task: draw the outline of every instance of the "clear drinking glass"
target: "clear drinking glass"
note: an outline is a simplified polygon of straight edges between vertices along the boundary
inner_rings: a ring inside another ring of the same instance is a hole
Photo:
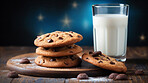
[[[101,52],[107,55],[115,58],[120,61],[126,61],[126,57],[127,39],[127,35],[128,17],[129,5],[125,4],[95,4],[97,5],[92,5],[93,15],[93,29],[94,51],[103,51]]]

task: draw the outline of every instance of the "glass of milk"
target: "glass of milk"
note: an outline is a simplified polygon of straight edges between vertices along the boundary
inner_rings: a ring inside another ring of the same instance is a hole
[[[126,61],[126,57],[127,39],[127,33],[128,19],[129,5],[125,4],[97,4],[92,6],[93,14],[93,33],[94,47],[94,51],[103,51],[101,52],[109,56],[116,58],[118,60],[123,62]]]

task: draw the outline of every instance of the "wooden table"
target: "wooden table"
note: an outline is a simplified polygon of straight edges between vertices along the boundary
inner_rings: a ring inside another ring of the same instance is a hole
[[[115,81],[107,78],[107,76],[90,77],[88,80],[78,80],[75,78],[57,78],[39,77],[27,76],[23,75],[19,75],[19,78],[7,78],[7,76],[6,76],[9,71],[6,67],[6,64],[7,60],[14,56],[21,54],[34,52],[35,51],[35,47],[19,46],[11,46],[7,47],[0,47],[0,83],[71,83],[84,82],[89,83],[106,82],[121,82],[126,83],[124,82],[131,83],[148,83],[148,47],[128,47],[127,50],[127,58],[126,65],[128,69],[127,74],[130,79],[128,80],[117,80]],[[143,69],[145,73],[144,75],[134,75],[134,73],[133,72],[137,69]],[[93,50],[93,47],[87,46],[83,46],[81,47],[85,50],[83,51],[88,51]]]

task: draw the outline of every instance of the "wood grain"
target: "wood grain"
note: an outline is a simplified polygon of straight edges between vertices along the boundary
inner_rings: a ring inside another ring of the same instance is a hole
[[[18,75],[21,77],[12,79],[13,78],[7,78],[7,76],[6,76],[9,71],[7,67],[6,69],[6,64],[7,60],[17,55],[21,54],[34,52],[36,47],[18,46],[11,46],[7,47],[0,47],[0,83],[42,83],[40,82],[47,83],[105,83],[124,83],[147,83],[148,81],[148,47],[128,47],[127,50],[127,58],[126,65],[128,69],[127,74],[129,78],[132,78],[128,80],[116,80],[116,81],[108,79],[107,76],[103,76],[91,77],[87,80],[77,80],[75,76],[75,78],[57,78],[41,77],[37,77],[22,75]],[[134,75],[134,73],[133,72],[137,69],[143,69],[145,73],[144,75]],[[81,47],[85,50],[83,51],[92,51],[93,49],[93,47],[87,46],[83,46]]]

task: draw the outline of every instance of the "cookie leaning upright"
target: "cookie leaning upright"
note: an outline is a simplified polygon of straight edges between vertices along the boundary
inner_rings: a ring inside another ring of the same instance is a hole
[[[37,37],[34,42],[35,45],[41,47],[63,47],[64,46],[73,44],[78,42],[82,40],[83,39],[82,35],[79,34],[75,32],[70,31],[70,32],[55,31],[55,32],[44,34],[40,36]]]
[[[96,52],[92,53],[94,52],[85,53],[82,55],[82,59],[92,64],[101,68],[114,71],[119,72],[126,72],[127,70],[127,69],[124,63],[117,61],[116,60],[116,59],[110,57],[102,53],[100,52],[102,51],[98,51]]]

